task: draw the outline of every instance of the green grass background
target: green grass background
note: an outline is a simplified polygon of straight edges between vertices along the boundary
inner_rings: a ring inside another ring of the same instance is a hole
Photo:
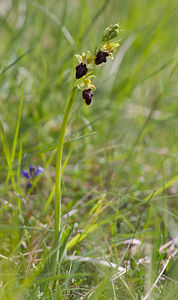
[[[176,250],[177,220],[177,144],[178,138],[177,71],[178,53],[177,48],[178,6],[176,1],[158,0],[109,0],[105,1],[85,0],[18,0],[6,1],[0,3],[0,113],[1,121],[0,164],[0,299],[142,299],[148,293],[168,259],[169,263],[163,275],[153,290],[150,299],[175,299],[178,292],[176,273],[176,257],[169,258]],[[95,95],[91,106],[86,107],[79,91],[73,107],[64,146],[64,161],[68,159],[63,178],[63,191],[62,208],[64,229],[61,243],[65,247],[61,251],[60,272],[57,278],[57,288],[53,289],[52,284],[53,278],[48,267],[47,261],[51,254],[54,224],[55,152],[67,97],[70,90],[70,77],[74,55],[88,50],[93,51],[99,46],[103,30],[109,25],[118,22],[123,30],[120,36],[121,47],[115,54],[115,59],[95,71]],[[44,166],[45,171],[35,183],[31,194],[25,193],[25,182],[20,173],[22,168],[27,168],[31,164]],[[73,255],[112,262],[127,269],[126,273],[112,280],[118,270],[91,262],[72,261],[65,255]],[[124,245],[123,241],[134,238],[142,243],[136,247]],[[160,247],[172,240],[172,248],[166,247],[160,253]]]

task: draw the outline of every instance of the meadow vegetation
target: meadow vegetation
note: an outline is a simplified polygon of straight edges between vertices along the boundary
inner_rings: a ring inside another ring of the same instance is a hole
[[[178,136],[177,74],[178,55],[177,48],[178,6],[176,1],[158,0],[28,0],[0,0],[0,7],[0,219],[0,299],[11,300],[49,299],[53,300],[66,299],[117,300],[138,299],[176,299],[178,293],[177,262],[178,229],[177,224],[177,146]],[[74,101],[65,133],[61,173],[62,207],[62,216],[58,234],[56,234],[55,219],[56,213],[55,194],[56,172],[56,152],[66,103],[70,97],[75,76],[75,68],[78,63],[75,55],[89,50],[94,53],[100,44],[104,28],[118,22],[122,30],[120,34],[120,46],[114,54],[114,60],[109,59],[93,71],[95,77],[92,81],[96,87],[91,105],[87,106],[79,90]]]

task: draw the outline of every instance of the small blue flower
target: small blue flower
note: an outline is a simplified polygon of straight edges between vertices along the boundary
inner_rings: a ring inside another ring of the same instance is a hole
[[[35,166],[31,166],[33,165],[29,166],[29,170],[30,174],[34,174],[33,173],[35,170],[36,169]]]
[[[27,172],[29,171],[23,170],[21,171],[23,176],[26,178],[30,178],[30,174]]]
[[[32,186],[32,185],[29,181],[26,186],[26,190],[29,190]]]
[[[39,176],[43,171],[44,173],[44,168],[43,168],[40,166],[39,165],[35,173],[35,176]]]
[[[22,170],[21,172],[24,177],[28,179],[26,185],[26,191],[27,191],[32,188],[33,184],[32,186],[32,183],[36,176],[39,176],[43,171],[44,173],[44,168],[43,168],[39,165],[37,169],[35,166],[31,165],[29,167],[29,172],[25,170]]]

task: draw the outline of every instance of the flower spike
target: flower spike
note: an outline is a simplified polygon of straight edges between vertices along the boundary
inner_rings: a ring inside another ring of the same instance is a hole
[[[78,88],[82,90],[82,97],[87,105],[90,105],[93,97],[94,95],[92,91],[95,87],[91,82],[91,78],[95,76],[89,75],[88,70],[90,68],[92,69],[99,65],[103,63],[106,63],[108,57],[112,59],[113,59],[113,54],[117,47],[119,47],[118,38],[120,31],[119,26],[120,25],[116,23],[116,24],[110,26],[106,28],[103,34],[102,41],[100,46],[98,50],[93,54],[89,51],[86,53],[83,52],[82,55],[76,55],[77,60],[78,58],[79,63],[76,67],[76,76],[75,74],[77,80],[76,85]]]

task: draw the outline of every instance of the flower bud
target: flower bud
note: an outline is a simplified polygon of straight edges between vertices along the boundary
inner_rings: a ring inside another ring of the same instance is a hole
[[[86,66],[86,64],[80,63],[80,64],[76,66],[76,79],[80,79],[82,77],[87,74],[88,70]]]
[[[105,42],[116,38],[119,34],[120,33],[119,28],[119,24],[113,24],[115,25],[110,25],[110,26],[106,28],[104,32],[102,41]]]
[[[83,99],[84,99],[86,104],[89,105],[91,104],[92,98],[94,95],[91,89],[85,89],[84,91],[83,89],[82,95]]]
[[[95,64],[98,65],[104,62],[104,64],[107,60],[107,56],[109,56],[108,52],[100,51],[99,51],[96,56],[95,60]]]

